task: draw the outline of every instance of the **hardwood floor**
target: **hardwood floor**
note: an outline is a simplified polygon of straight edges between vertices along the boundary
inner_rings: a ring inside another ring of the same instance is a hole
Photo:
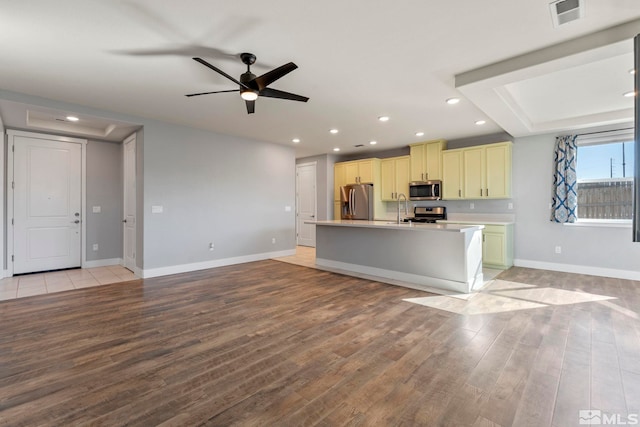
[[[426,293],[275,261],[265,261],[0,302],[0,424],[24,426],[47,425],[213,425],[288,426],[311,425],[578,426],[579,410],[596,409],[623,417],[640,412],[639,282],[516,268],[503,272],[498,279],[525,286],[587,292],[617,298],[482,314],[460,314],[402,300],[423,297]]]

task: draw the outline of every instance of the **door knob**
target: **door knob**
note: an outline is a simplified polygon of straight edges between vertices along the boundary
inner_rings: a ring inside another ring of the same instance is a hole
[[[123,219],[122,221],[123,223],[127,223],[127,219]]]
[[[77,220],[73,221],[73,223],[78,224],[80,223],[80,220],[79,219],[75,219]]]

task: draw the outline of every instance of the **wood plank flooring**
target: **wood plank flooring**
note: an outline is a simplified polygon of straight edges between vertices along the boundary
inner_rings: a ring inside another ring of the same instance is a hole
[[[263,426],[339,425],[386,426],[578,426],[580,409],[596,409],[623,417],[640,412],[640,282],[517,268],[502,273],[499,279],[540,287],[595,293],[618,298],[487,314],[464,315],[403,301],[426,293],[275,261],[263,261],[228,267],[0,302],[0,424],[14,426],[62,425]]]

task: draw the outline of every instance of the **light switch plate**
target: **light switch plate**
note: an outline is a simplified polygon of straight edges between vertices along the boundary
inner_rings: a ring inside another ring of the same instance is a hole
[[[155,205],[151,207],[151,212],[155,214],[162,213],[163,213],[163,206],[159,205]]]
[[[93,206],[92,208],[92,212],[95,213],[101,213],[101,206]]]

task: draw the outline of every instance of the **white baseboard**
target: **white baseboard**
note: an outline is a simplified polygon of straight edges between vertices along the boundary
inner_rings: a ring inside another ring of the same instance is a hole
[[[483,276],[482,271],[477,275],[472,283],[457,282],[449,280],[383,269],[319,258],[316,258],[316,267],[325,270],[367,279],[379,281],[390,284],[431,292],[442,294],[452,293],[451,291],[459,293],[469,293],[472,289],[476,289],[481,287],[483,283]]]
[[[85,261],[83,266],[81,267],[84,268],[92,268],[117,265],[122,265],[123,260],[120,258],[113,258],[111,259],[95,260],[89,261]]]
[[[530,260],[514,259],[514,266],[522,267],[572,273],[617,278],[636,281],[640,280],[640,271],[635,271],[614,269],[580,265],[554,263]]]
[[[295,249],[281,251],[255,254],[244,256],[206,261],[195,263],[178,265],[148,269],[136,269],[135,274],[143,278],[148,278],[168,275],[188,272],[237,264],[264,260],[267,259],[282,257],[295,255]]]

